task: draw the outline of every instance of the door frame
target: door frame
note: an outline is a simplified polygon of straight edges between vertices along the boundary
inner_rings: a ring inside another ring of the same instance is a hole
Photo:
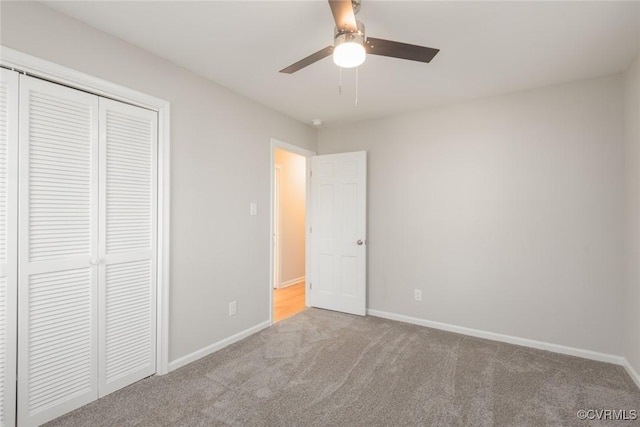
[[[6,268],[4,274],[6,278],[6,301],[16,303],[6,305],[4,330],[0,329],[0,335],[4,334],[5,344],[5,351],[4,378],[0,378],[0,387],[4,392],[3,401],[0,401],[0,411],[4,409],[4,422],[8,425],[16,424],[17,380],[17,346],[18,338],[17,331],[18,299],[17,294],[18,272],[18,232],[17,227],[8,227],[6,231],[6,240],[7,248],[16,248],[16,252],[7,251],[5,260]],[[7,103],[9,110],[6,117],[8,126],[6,138],[7,143],[6,150],[7,157],[6,170],[6,199],[7,203],[6,218],[7,224],[17,224],[18,218],[18,152],[19,142],[18,138],[19,114],[19,75],[15,72],[0,69],[0,74],[6,75],[0,79],[8,82]]]
[[[157,214],[157,277],[156,374],[163,375],[169,373],[169,307],[170,285],[170,131],[170,103],[165,100],[122,86],[110,82],[0,45],[0,65],[23,74],[29,75],[74,88],[158,112],[158,160],[157,171],[158,175]]]
[[[308,295],[309,277],[306,273],[309,267],[310,262],[309,249],[309,228],[311,223],[310,206],[310,168],[311,162],[310,157],[318,154],[315,152],[271,137],[270,164],[270,269],[269,292],[269,319],[270,325],[273,325],[273,314],[274,266],[274,222],[275,208],[274,203],[275,161],[275,152],[276,148],[282,149],[306,157],[305,182],[305,305],[308,305]]]

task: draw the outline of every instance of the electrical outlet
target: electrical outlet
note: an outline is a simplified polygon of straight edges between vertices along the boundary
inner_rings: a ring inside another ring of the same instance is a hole
[[[235,301],[233,301],[229,303],[229,316],[232,316],[237,314],[237,302]]]
[[[422,291],[418,289],[415,289],[414,292],[414,297],[415,301],[422,301]]]

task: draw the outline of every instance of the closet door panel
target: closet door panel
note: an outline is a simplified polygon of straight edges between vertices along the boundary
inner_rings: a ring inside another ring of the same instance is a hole
[[[98,262],[98,96],[21,75],[20,86],[20,180],[19,197],[21,214],[19,228],[19,314],[18,347],[20,357],[18,373],[18,420],[23,425],[35,425],[47,421],[96,399],[98,394],[97,334]]]
[[[156,284],[157,140],[157,113],[152,111],[101,98],[100,103],[100,259],[100,376],[99,389],[102,396],[155,373],[156,369]]]
[[[17,171],[18,149],[18,76],[16,72],[0,69],[0,426],[10,426],[15,424],[16,387],[15,382],[16,363],[17,269]]]

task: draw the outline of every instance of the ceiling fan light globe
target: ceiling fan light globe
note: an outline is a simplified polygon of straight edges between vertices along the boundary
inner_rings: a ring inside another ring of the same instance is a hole
[[[361,65],[366,60],[366,52],[364,46],[357,42],[346,42],[336,45],[333,52],[333,59],[335,64],[343,68],[353,68]]]

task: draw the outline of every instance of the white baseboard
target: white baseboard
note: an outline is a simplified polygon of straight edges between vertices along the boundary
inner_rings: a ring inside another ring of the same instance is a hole
[[[640,387],[640,376],[638,372],[633,368],[626,358],[625,357],[623,365],[627,372],[634,381],[638,387],[639,389]]]
[[[555,344],[485,331],[417,318],[376,310],[368,309],[366,314],[377,317],[423,326],[476,337],[544,350],[604,362],[620,365],[627,367],[628,363],[623,357],[587,350]],[[628,370],[633,370],[629,364]],[[636,377],[633,379],[637,381],[637,373],[635,373]]]
[[[277,287],[280,289],[300,283],[305,281],[305,276],[302,276],[297,278],[280,283],[281,284]]]
[[[247,337],[256,333],[270,326],[271,322],[270,321],[266,321],[259,324],[233,335],[187,355],[179,358],[169,363],[169,370],[170,372],[197,360],[208,355],[224,348]]]

